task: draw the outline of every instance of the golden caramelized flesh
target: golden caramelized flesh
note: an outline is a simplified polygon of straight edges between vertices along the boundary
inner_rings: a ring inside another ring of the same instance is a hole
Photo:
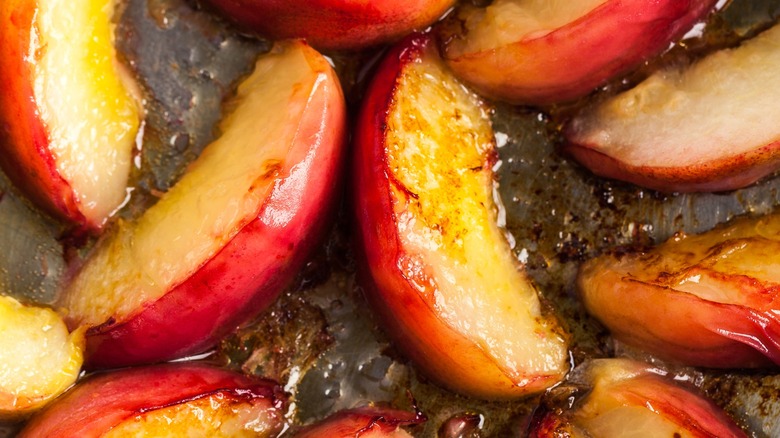
[[[0,161],[11,179],[45,210],[87,229],[99,229],[127,197],[126,187],[136,138],[142,116],[135,84],[118,61],[114,46],[114,0],[6,0],[0,6],[0,68],[6,77],[0,102],[0,127],[0,143],[5,156]]]
[[[569,123],[566,133],[568,141],[567,151],[598,175],[619,179],[662,191],[717,191],[741,188],[776,170],[780,164],[778,149],[780,112],[774,110],[777,97],[766,85],[777,80],[780,67],[780,26],[776,26],[735,48],[718,51],[685,68],[660,70],[632,89],[586,109]]]
[[[716,0],[696,0],[690,1],[666,0],[649,2],[614,0],[496,0],[486,7],[462,6],[446,20],[439,33],[445,59],[455,74],[485,96],[517,104],[548,105],[580,98],[611,79],[632,70],[648,59],[661,53],[705,16],[715,6]]]
[[[664,437],[687,438],[716,437],[724,438],[748,436],[720,408],[691,389],[683,387],[644,364],[624,359],[600,359],[589,362],[574,371],[578,386],[573,397],[565,386],[558,388],[546,396],[542,409],[537,410],[533,419],[530,434],[530,438],[551,438],[563,436],[574,438],[599,437],[631,437],[642,438]],[[567,397],[555,396],[556,392]]]
[[[63,392],[75,382],[80,372],[84,345],[84,330],[78,330],[70,334],[62,320],[52,309],[27,306],[10,297],[0,295],[0,420],[24,416],[43,406]]]
[[[605,324],[617,339],[665,358],[686,364],[721,368],[762,366],[780,362],[780,326],[776,312],[780,287],[780,262],[776,259],[780,246],[780,215],[772,215],[758,219],[742,219],[700,235],[679,234],[668,241],[648,251],[616,255],[605,255],[587,262],[582,266],[578,279],[578,287],[587,310]]]
[[[88,343],[90,355],[103,355],[109,366],[161,360],[207,348],[223,334],[271,301],[296,271],[319,238],[333,202],[344,134],[344,103],[340,87],[327,60],[302,42],[279,43],[271,53],[261,56],[252,75],[242,82],[220,126],[221,136],[205,149],[179,182],[137,220],[119,223],[107,233],[66,289],[60,305],[68,309],[68,324],[89,326]],[[161,342],[156,347],[145,342],[145,336]],[[112,349],[109,353],[97,353],[93,348]]]
[[[430,291],[431,305],[443,321],[490,352],[513,380],[522,382],[527,369],[549,374],[560,370],[560,359],[565,356],[565,347],[560,338],[539,323],[541,309],[535,288],[518,265],[501,229],[496,225],[497,213],[493,198],[494,139],[486,111],[475,96],[465,91],[436,59],[425,58],[423,62],[408,65],[400,78],[394,104],[390,111],[386,137],[388,166],[395,183],[392,192],[400,244],[408,255],[398,261],[408,267],[407,275],[411,281],[429,280],[436,289]]]
[[[478,99],[452,77],[431,47],[429,36],[418,36],[402,43],[389,55],[372,85],[360,121],[357,166],[356,199],[368,265],[377,288],[368,296],[388,324],[387,330],[397,343],[432,378],[457,391],[483,397],[514,397],[540,391],[559,380],[567,369],[567,344],[554,318],[543,315],[536,289],[516,261],[502,231],[497,224],[492,167],[495,163],[495,145],[487,110]]]
[[[243,375],[197,363],[188,363],[126,369],[93,375],[85,379],[44,411],[33,417],[21,432],[20,437],[58,436],[103,437],[153,436],[158,437],[277,437],[284,427],[285,396],[274,382],[252,378]]]

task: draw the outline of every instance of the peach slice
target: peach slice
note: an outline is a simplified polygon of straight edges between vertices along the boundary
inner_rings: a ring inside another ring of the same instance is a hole
[[[272,381],[255,379],[242,375],[200,364],[191,363],[152,366],[95,375],[87,378],[31,420],[18,437],[77,437],[180,436],[237,437],[277,437],[283,428],[286,397],[279,386]]]
[[[577,437],[668,437],[691,438],[718,437],[748,437],[726,413],[713,403],[695,392],[677,384],[644,364],[624,359],[601,359],[590,362],[581,369],[576,370],[579,387],[575,388],[573,399],[570,392],[559,401],[549,395],[544,408],[536,412],[531,429],[530,438]],[[557,391],[565,394],[561,387]]]
[[[135,222],[119,222],[109,231],[65,289],[59,304],[68,309],[67,321],[71,327],[87,325],[87,363],[93,367],[108,367],[163,361],[207,350],[221,337],[269,304],[298,270],[327,227],[329,214],[335,204],[345,135],[345,102],[339,83],[327,60],[302,42],[281,43],[257,61],[254,73],[242,82],[221,123],[221,136],[206,148],[182,179]]]
[[[63,320],[52,310],[47,308],[27,306],[8,296],[0,296],[0,420],[18,418],[38,409],[63,392],[75,382],[80,372],[83,358],[84,340],[84,329],[69,333]]]
[[[658,1],[626,0],[497,0],[485,9],[465,5],[440,29],[444,58],[457,75],[483,95],[507,102],[523,104],[549,104],[572,100],[587,94],[610,79],[633,69],[645,60],[666,50],[671,42],[681,37],[716,4],[716,0],[662,0]]]
[[[560,380],[568,368],[567,340],[554,317],[544,315],[535,287],[513,256],[502,229],[498,228],[494,194],[493,167],[496,161],[495,141],[486,106],[448,73],[429,35],[414,35],[389,52],[369,88],[357,122],[354,197],[367,268],[366,293],[392,339],[430,379],[457,392],[483,398],[514,398],[541,391]]]
[[[393,409],[376,407],[364,407],[339,412],[314,425],[302,429],[292,435],[295,438],[316,438],[320,437],[339,438],[351,438],[355,437],[366,438],[412,438],[411,434],[400,427],[419,424],[427,420],[420,413],[403,411]]]
[[[721,368],[766,366],[773,363],[780,364],[780,321],[776,312],[780,307],[780,264],[775,258],[780,250],[780,214],[757,219],[743,219],[700,235],[678,234],[668,241],[648,251],[642,252],[601,256],[583,264],[577,280],[583,302],[588,311],[605,324],[618,340],[667,359],[691,365]]]
[[[113,24],[114,2],[110,0],[57,1],[53,0],[3,0],[0,4],[0,68],[4,78],[0,86],[0,165],[17,186],[31,199],[51,214],[86,229],[99,229],[127,197],[126,187],[141,114],[140,104],[134,93],[135,84],[119,63],[113,45]]]
[[[598,175],[627,181],[646,187],[667,192],[714,191],[732,190],[749,185],[780,168],[780,128],[777,122],[780,116],[774,112],[776,97],[766,85],[777,79],[780,66],[780,26],[776,26],[735,48],[716,52],[685,68],[660,70],[634,88],[587,109],[569,123],[566,132],[568,152]]]
[[[454,4],[455,0],[328,0],[206,0],[216,9],[245,29],[274,39],[305,38],[312,46],[322,49],[358,49],[393,41],[413,31],[422,29],[436,21]]]

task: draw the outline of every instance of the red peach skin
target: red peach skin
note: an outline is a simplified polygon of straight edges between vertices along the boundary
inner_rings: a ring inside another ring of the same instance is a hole
[[[42,122],[37,115],[38,110],[33,99],[33,82],[25,57],[30,45],[30,26],[36,11],[33,0],[9,0],[0,7],[0,20],[4,29],[0,34],[0,47],[4,47],[4,54],[0,59],[0,68],[4,73],[4,79],[0,84],[0,144],[3,152],[0,156],[0,163],[7,174],[16,181],[18,186],[24,189],[30,198],[48,212],[62,218],[71,218],[81,223],[86,220],[79,209],[73,193],[68,184],[57,171],[51,153],[48,149],[48,137]],[[30,145],[30,147],[11,147],[17,143]]]
[[[742,155],[723,157],[706,163],[677,167],[673,166],[633,165],[622,160],[599,151],[599,145],[585,143],[575,144],[571,142],[565,146],[566,152],[593,173],[602,177],[625,181],[643,187],[666,193],[723,192],[750,186],[780,168],[780,142],[775,141]]]
[[[292,435],[295,438],[317,438],[321,437],[338,438],[380,438],[384,437],[391,438],[405,438],[413,436],[399,427],[419,424],[427,420],[419,412],[410,412],[378,407],[363,407],[339,412],[314,425],[302,429]]]
[[[775,271],[775,259],[780,247],[780,216],[773,215],[762,219],[742,219],[730,225],[700,235],[690,236],[682,234],[647,252],[602,256],[589,261],[582,266],[577,282],[586,309],[611,330],[616,339],[666,359],[689,365],[722,368],[762,367],[780,363],[780,324],[776,312],[780,305],[780,280]]]
[[[260,177],[250,189],[249,196],[258,184],[270,184],[256,211],[244,220],[245,225],[211,257],[194,267],[195,271],[154,300],[141,300],[136,310],[126,315],[96,317],[90,307],[97,301],[91,295],[101,282],[100,277],[107,268],[101,264],[87,274],[83,268],[66,292],[61,304],[70,309],[68,320],[71,325],[92,325],[87,334],[87,366],[93,368],[115,367],[163,361],[202,352],[210,348],[222,337],[269,305],[303,265],[311,250],[322,238],[335,204],[342,159],[346,116],[343,95],[335,74],[323,57],[301,42],[284,44],[285,50],[301,52],[314,77],[311,81],[311,89],[295,88],[295,93],[307,93],[299,103],[305,107],[296,127],[285,157],[273,172]],[[167,221],[168,214],[157,215]],[[267,74],[283,74],[279,70]],[[263,123],[260,119],[249,124]],[[270,174],[274,179],[265,181]],[[86,321],[102,321],[95,324]]]
[[[31,420],[19,434],[19,438],[50,437],[100,437],[113,428],[138,416],[143,416],[154,411],[191,402],[205,397],[214,396],[237,403],[245,403],[262,412],[278,432],[282,429],[286,396],[275,382],[253,378],[205,365],[204,364],[170,364],[122,370],[116,372],[99,374],[88,377]]]
[[[574,100],[587,94],[611,79],[634,69],[646,60],[668,49],[670,43],[680,38],[712,9],[717,0],[607,0],[558,27],[514,30],[496,29],[492,32],[519,32],[519,35],[506,36],[507,41],[499,41],[495,34],[488,32],[479,38],[487,41],[473,41],[476,37],[469,31],[470,21],[479,22],[478,13],[488,16],[498,3],[512,3],[505,1],[496,2],[486,10],[467,7],[459,14],[454,14],[447,25],[442,28],[441,38],[444,58],[455,74],[483,95],[499,100],[517,104],[545,105]],[[478,24],[485,27],[498,26],[494,21]],[[568,3],[561,2],[558,8],[571,8]],[[521,2],[516,2],[518,9],[529,8]],[[525,25],[508,23],[508,28]]]
[[[398,39],[414,30],[421,30],[438,19],[454,4],[455,0],[234,0],[207,0],[211,5],[244,29],[275,39],[304,38],[313,46],[320,49],[357,49],[388,42]]]
[[[440,309],[437,297],[442,290],[435,284],[440,280],[428,272],[435,268],[426,264],[421,253],[410,253],[401,231],[399,208],[404,205],[403,196],[397,193],[417,190],[412,187],[401,187],[401,175],[393,174],[389,161],[390,149],[403,151],[404,146],[389,142],[391,108],[407,90],[399,83],[406,70],[419,67],[420,71],[409,73],[409,93],[428,86],[426,82],[417,85],[415,78],[433,77],[431,87],[446,95],[439,86],[446,83],[446,90],[464,90],[448,74],[436,55],[430,35],[417,35],[406,39],[389,52],[370,85],[358,121],[356,139],[354,196],[360,230],[360,247],[367,267],[361,274],[366,296],[396,346],[408,356],[427,377],[457,392],[484,398],[514,398],[542,390],[561,378],[567,367],[565,342],[555,330],[556,322],[523,313],[537,302],[536,291],[515,263],[503,264],[503,256],[493,254],[494,260],[501,260],[499,271],[479,274],[502,278],[513,284],[511,291],[502,290],[497,299],[508,309],[521,309],[522,318],[536,318],[528,324],[535,327],[535,335],[507,341],[512,345],[522,345],[550,368],[529,370],[506,364],[519,358],[508,359],[484,345],[492,342],[475,339],[447,317],[469,319],[470,315],[453,316]],[[445,136],[440,141],[452,142],[441,147],[470,153],[479,149],[468,142],[491,141],[493,133],[488,124],[476,123],[487,132],[460,132],[456,121],[471,118],[480,109],[455,101],[466,97],[447,97],[440,101],[408,102],[409,110],[424,109],[433,113],[455,111],[451,119],[438,120],[414,113],[413,120],[392,123],[411,127],[410,136],[435,136],[437,132],[456,132],[452,138]],[[512,253],[499,231],[489,237],[496,241],[482,245]],[[444,235],[460,234],[462,225],[456,220],[439,228]],[[400,157],[418,157],[419,162],[447,162],[447,158],[434,158],[419,154],[398,152]],[[487,210],[492,199],[479,198],[474,203]],[[447,164],[441,164],[442,171],[457,175],[462,169],[446,169]],[[484,162],[470,171],[490,169],[491,165]],[[503,316],[504,307],[484,311]],[[489,192],[490,176],[483,181],[487,185],[476,189]],[[477,332],[476,336],[508,336],[503,334]],[[420,203],[426,202],[426,193],[419,193]],[[505,330],[515,330],[514,323],[508,322]],[[478,214],[472,211],[463,215],[475,218]],[[491,154],[475,159],[490,161]],[[482,283],[474,277],[467,280],[477,284]],[[496,226],[480,223],[486,230]],[[453,192],[452,196],[469,196]],[[476,300],[492,295],[485,293]],[[464,182],[451,182],[452,187]],[[456,315],[459,309],[450,309]]]

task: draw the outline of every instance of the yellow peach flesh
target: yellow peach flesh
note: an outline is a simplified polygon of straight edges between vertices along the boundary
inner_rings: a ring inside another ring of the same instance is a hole
[[[488,155],[494,141],[488,117],[480,101],[453,79],[440,62],[426,61],[408,64],[397,86],[405,91],[397,95],[388,116],[387,141],[388,165],[394,177],[404,188],[393,188],[394,204],[400,238],[406,255],[398,264],[404,271],[412,273],[411,281],[426,275],[432,284],[417,284],[421,292],[434,291],[428,298],[435,313],[449,325],[481,347],[517,386],[524,386],[532,377],[558,375],[566,371],[567,345],[555,326],[542,317],[536,290],[518,265],[502,231],[496,224],[497,213],[493,198],[493,182]]]
[[[254,219],[263,201],[270,192],[281,171],[311,91],[316,86],[327,66],[316,65],[307,55],[309,48],[300,43],[291,43],[259,60],[253,74],[241,84],[229,112],[220,126],[222,135],[205,150],[179,182],[134,223],[122,223],[103,241],[65,291],[63,305],[70,310],[69,318],[76,323],[98,325],[113,317],[120,320],[160,297],[196,271],[238,233],[245,224]]]
[[[118,62],[113,44],[113,24],[114,4],[112,0],[39,0],[39,8],[36,15],[30,58],[38,60],[34,65],[34,92],[42,120],[48,129],[50,145],[58,170],[70,185],[80,203],[80,210],[91,223],[102,225],[110,214],[124,201],[132,154],[141,119],[138,101],[130,91],[134,85]]]
[[[274,411],[269,411],[264,402],[256,405],[218,393],[209,396],[186,402],[141,413],[119,424],[102,436],[106,438],[133,437],[190,437],[217,438],[266,437],[277,436],[279,421],[273,418]]]
[[[449,49],[454,57],[462,54],[479,52],[509,45],[525,39],[538,38],[585,15],[607,1],[605,0],[497,0],[485,8],[466,8],[460,16],[465,18],[466,36],[465,40],[453,40]]]
[[[70,334],[61,318],[52,309],[26,306],[9,297],[0,295],[0,418],[17,416],[38,408],[64,391],[76,381],[81,368],[84,345],[84,330],[78,330]]]

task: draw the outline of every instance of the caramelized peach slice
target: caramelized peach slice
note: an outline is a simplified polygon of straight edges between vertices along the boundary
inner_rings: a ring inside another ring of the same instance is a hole
[[[118,366],[167,360],[207,350],[221,337],[270,303],[298,270],[327,227],[330,209],[335,205],[345,131],[345,105],[339,83],[327,60],[302,42],[279,43],[271,53],[261,56],[252,75],[243,81],[220,126],[223,134],[205,149],[181,180],[135,222],[120,222],[110,230],[66,288],[60,304],[69,310],[67,321],[73,327],[84,325],[90,327],[87,336],[88,363],[92,366]]]
[[[53,0],[4,0],[0,5],[0,69],[4,77],[0,89],[0,165],[18,187],[42,208],[54,215],[88,229],[99,229],[127,197],[126,186],[141,115],[140,104],[133,91],[135,86],[118,61],[113,45],[114,0],[57,1]]]
[[[633,69],[645,60],[666,50],[671,42],[681,37],[714,6],[716,0],[666,0],[649,2],[637,0],[497,0],[484,9],[465,5],[442,26],[441,37],[445,59],[456,74],[482,94],[503,101],[526,104],[549,104],[576,99],[587,94],[610,79]]]
[[[690,438],[717,437],[723,438],[748,436],[719,407],[696,393],[677,384],[643,364],[623,359],[601,359],[590,362],[581,369],[575,370],[577,383],[574,394],[561,388],[554,390],[567,395],[558,400],[548,394],[544,408],[538,411],[533,422],[530,438],[573,437],[667,437]]]
[[[779,168],[780,114],[774,110],[777,97],[767,85],[776,80],[780,62],[780,26],[776,26],[736,48],[716,52],[685,68],[660,70],[634,88],[586,109],[569,123],[565,133],[569,143],[565,149],[584,165],[598,175],[627,181],[646,187],[668,192],[713,191],[731,190],[749,185]]]
[[[19,437],[101,437],[160,436],[248,437],[276,437],[284,427],[285,396],[278,385],[271,381],[254,379],[220,369],[194,363],[145,367],[95,375],[87,378],[30,421]]]
[[[775,259],[780,249],[780,216],[774,215],[758,219],[743,219],[700,235],[680,234],[649,251],[601,256],[585,263],[582,267],[577,281],[583,301],[588,311],[605,324],[617,339],[667,359],[687,364],[720,368],[765,366],[772,363],[780,364],[780,322],[776,313],[780,303],[780,261]]]
[[[538,392],[559,381],[567,370],[567,342],[555,318],[544,314],[535,288],[515,259],[502,231],[496,224],[496,207],[493,200],[495,144],[486,106],[448,73],[429,37],[417,35],[406,40],[389,53],[370,86],[357,124],[354,195],[367,270],[366,294],[398,348],[406,353],[429,378],[458,392],[484,398],[510,398]]]
[[[78,330],[70,334],[60,316],[50,309],[23,305],[12,297],[0,296],[0,420],[24,416],[43,406],[63,392],[75,382],[81,370],[84,345],[84,330]]]

